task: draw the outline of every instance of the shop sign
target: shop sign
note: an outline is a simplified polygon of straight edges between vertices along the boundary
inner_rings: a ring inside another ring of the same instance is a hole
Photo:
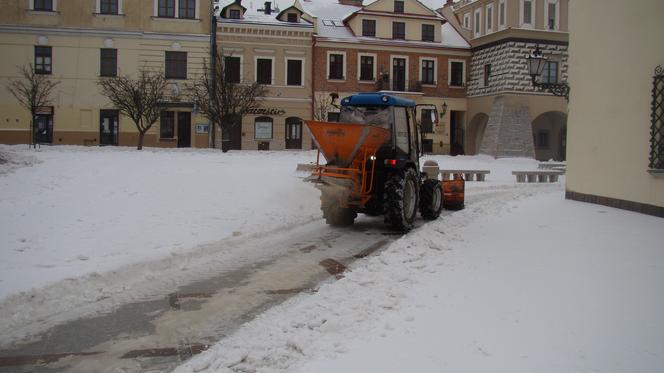
[[[282,116],[286,114],[285,110],[281,108],[251,108],[246,110],[245,114],[262,115]]]
[[[209,124],[201,123],[197,124],[196,123],[195,129],[197,134],[205,134],[209,133]]]

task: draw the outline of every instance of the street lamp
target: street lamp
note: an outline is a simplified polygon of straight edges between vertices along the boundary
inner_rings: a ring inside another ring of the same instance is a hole
[[[545,67],[547,59],[542,53],[538,45],[536,48],[531,54],[526,57],[529,74],[532,79],[532,83],[534,87],[540,90],[547,90],[556,96],[560,96],[564,97],[569,102],[569,96],[570,86],[566,83],[540,83],[537,78],[541,75]]]
[[[440,114],[441,119],[446,115],[448,106],[445,101],[442,105],[442,110]]]

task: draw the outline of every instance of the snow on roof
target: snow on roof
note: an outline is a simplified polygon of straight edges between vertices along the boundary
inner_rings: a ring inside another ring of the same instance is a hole
[[[442,27],[442,42],[446,47],[463,48],[470,48],[470,45],[456,29],[447,21]]]
[[[370,42],[380,40],[376,38],[368,37],[356,36],[348,26],[344,25],[343,20],[347,18],[354,13],[362,9],[361,7],[341,4],[336,0],[303,0],[300,3],[306,13],[316,18],[317,35],[324,38],[328,38],[334,41],[365,42]],[[396,45],[408,45],[417,46],[461,48],[467,49],[471,47],[465,40],[449,23],[445,22],[442,28],[442,43],[437,43],[425,42],[413,40],[388,41]],[[377,0],[364,0],[365,6]],[[446,20],[441,14],[440,19]],[[428,3],[423,2],[427,7]]]
[[[257,0],[245,0],[240,3],[246,10],[242,19],[219,18],[219,21],[225,23],[249,23],[275,25],[285,26],[308,27],[312,27],[311,23],[301,18],[296,22],[280,21],[277,17],[281,10],[289,8],[294,5],[292,0],[282,0],[281,3],[277,0],[270,1],[272,4],[272,10],[270,14],[265,14],[264,9],[263,11],[265,1]],[[236,0],[222,0],[215,2],[219,7],[219,12],[225,7],[233,4]]]

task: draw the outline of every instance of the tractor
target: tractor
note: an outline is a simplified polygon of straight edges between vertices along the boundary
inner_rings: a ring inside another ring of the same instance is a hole
[[[417,106],[412,100],[381,93],[361,93],[341,99],[339,122],[305,121],[318,150],[317,158],[312,175],[305,180],[314,182],[321,193],[321,208],[326,222],[333,226],[351,226],[359,213],[375,216],[383,215],[386,223],[394,230],[407,231],[412,229],[418,210],[424,219],[433,220],[438,218],[443,208],[462,209],[464,204],[464,181],[461,175],[454,175],[453,179],[440,181],[438,177],[439,169],[436,162],[430,160],[425,163],[424,170],[420,172],[421,134],[416,118]],[[437,113],[431,111],[433,117],[437,120]],[[321,154],[326,161],[322,165]]]

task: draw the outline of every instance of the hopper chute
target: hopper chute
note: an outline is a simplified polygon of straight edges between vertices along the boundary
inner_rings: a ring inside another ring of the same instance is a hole
[[[375,154],[379,147],[385,143],[390,138],[390,130],[376,126],[350,123],[325,122],[315,121],[305,121],[319,150],[327,161],[329,165],[334,165],[338,167],[349,167],[353,162],[362,158],[367,154]]]

